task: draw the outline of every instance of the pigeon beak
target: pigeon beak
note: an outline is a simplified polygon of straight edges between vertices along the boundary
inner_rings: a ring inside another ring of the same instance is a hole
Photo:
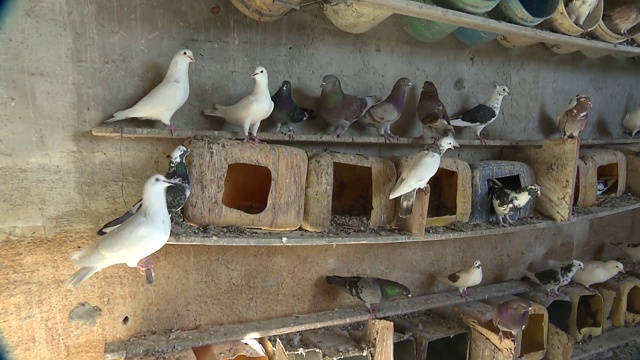
[[[195,58],[192,56],[188,56],[188,58],[192,61],[190,62],[195,62]]]
[[[259,73],[254,73],[250,76],[253,78],[255,78],[258,74]]]
[[[620,272],[625,273],[625,270],[623,269],[620,270],[622,271]]]
[[[324,87],[326,84],[323,82],[320,86],[320,88]]]
[[[177,184],[177,182],[169,180],[164,180],[165,183],[170,184],[167,186],[172,186]]]
[[[460,146],[454,138],[453,140],[453,144],[452,149],[456,147],[460,147]]]

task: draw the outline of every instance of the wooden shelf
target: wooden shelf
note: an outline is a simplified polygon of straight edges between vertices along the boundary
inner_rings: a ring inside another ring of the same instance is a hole
[[[423,238],[400,234],[384,235],[361,233],[338,235],[330,235],[319,233],[314,233],[301,230],[286,232],[253,231],[247,230],[251,234],[244,236],[215,236],[203,234],[183,235],[172,234],[167,244],[216,245],[239,246],[290,246],[364,244],[375,244],[392,243],[434,241],[506,234],[509,233],[550,227],[580,221],[594,219],[640,208],[640,202],[633,204],[627,205],[612,209],[595,207],[587,208],[591,213],[587,214],[575,215],[571,222],[556,222],[549,220],[541,220],[537,222],[524,225],[477,230],[463,231],[446,230],[442,233],[428,233],[429,229]]]
[[[640,331],[640,327],[637,325],[628,327],[613,328],[606,331],[601,335],[592,339],[585,343],[576,344],[571,359],[573,360],[590,359],[595,355],[605,351],[634,341],[638,341],[638,335]]]
[[[336,326],[369,320],[371,318],[365,307],[362,305],[355,308],[339,309],[317,313],[300,315],[294,315],[282,318],[240,324],[219,326],[196,330],[171,332],[166,334],[146,335],[128,340],[112,342],[105,344],[104,357],[109,360],[140,356],[153,356],[175,352],[186,351],[193,347],[216,344],[245,339],[253,339],[331,326]],[[378,318],[382,318],[459,304],[468,301],[461,298],[456,290],[448,292],[427,295],[381,304],[382,309],[376,313]],[[519,281],[510,281],[502,283],[473,288],[469,290],[471,294],[471,301],[483,300],[487,298],[522,293],[533,289],[532,285]]]
[[[241,133],[237,132],[206,130],[178,130],[174,137],[167,129],[119,127],[98,127],[92,129],[93,136],[121,138],[152,138],[185,139],[195,136],[206,136],[241,140],[245,138]],[[341,143],[364,144],[385,144],[384,137],[352,136],[337,137],[332,135],[316,135],[300,134],[295,136],[295,141],[290,141],[286,135],[269,132],[259,132],[259,138],[267,142],[288,143],[304,142],[309,143]],[[542,146],[543,140],[487,140],[484,145],[478,140],[469,140],[461,139],[456,141],[462,146],[499,146],[503,147],[514,146]],[[609,145],[632,144],[640,144],[640,139],[624,138],[620,139],[603,139],[581,140],[581,145]],[[385,143],[389,145],[422,145],[426,144],[425,140],[418,138],[400,138],[392,143]]]
[[[407,0],[355,0],[357,4],[374,9],[429,20],[495,33],[507,36],[516,36],[523,39],[531,40],[551,45],[555,45],[576,47],[584,50],[601,52],[605,55],[609,54],[617,56],[640,56],[640,47],[613,44],[602,41],[570,36],[495,20],[435,6]]]

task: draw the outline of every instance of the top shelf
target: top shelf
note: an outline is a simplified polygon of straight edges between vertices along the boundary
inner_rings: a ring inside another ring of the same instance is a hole
[[[552,45],[567,46],[598,53],[602,55],[610,55],[622,57],[640,56],[640,47],[608,43],[602,41],[560,34],[540,29],[532,28],[473,15],[432,5],[406,0],[356,0],[356,3],[373,9],[387,11],[392,13],[445,23],[500,34],[504,36],[515,36],[519,38]]]
[[[231,139],[243,139],[244,137],[241,133],[237,132],[206,130],[177,130],[173,137],[168,130],[151,128],[107,127],[99,127],[91,129],[94,136],[122,138],[152,138],[185,139],[195,136],[207,136]],[[332,135],[324,135],[304,134],[296,135],[294,141],[290,141],[286,135],[269,132],[259,132],[259,139],[269,142],[284,143],[294,143],[299,142],[314,143],[386,144],[383,137],[360,136],[344,136],[339,138]],[[486,140],[486,144],[481,144],[479,140],[466,140],[462,139],[456,141],[462,146],[542,146],[543,140]],[[621,139],[593,139],[581,140],[581,145],[609,145],[632,144],[640,144],[640,139],[625,138]],[[425,140],[420,138],[400,138],[388,145],[422,145],[426,144]]]

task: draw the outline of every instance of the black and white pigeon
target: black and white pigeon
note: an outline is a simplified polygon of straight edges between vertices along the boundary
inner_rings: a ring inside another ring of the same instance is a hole
[[[488,191],[488,196],[490,199],[494,210],[497,216],[500,226],[507,226],[513,222],[508,216],[513,213],[514,205],[510,198],[511,194],[497,179],[489,179],[490,184]],[[507,219],[506,223],[502,220]]]
[[[391,280],[373,277],[365,277],[353,276],[349,277],[335,276],[325,276],[326,283],[340,287],[341,290],[364,302],[370,314],[375,317],[375,313],[379,310],[378,304],[399,298],[406,297],[411,297],[411,291],[407,286]]]
[[[550,269],[545,270],[533,273],[534,272],[525,271],[526,276],[535,282],[545,287],[550,297],[557,295],[559,287],[567,285],[578,270],[584,270],[584,265],[581,261],[573,260],[573,261],[559,265]],[[553,290],[554,295],[552,295],[551,290]]]
[[[169,187],[166,191],[166,201],[168,211],[173,221],[186,202],[190,194],[190,180],[185,161],[186,157],[192,151],[183,145],[178,145],[171,154],[167,156],[170,160],[168,172],[165,176],[168,180],[172,182],[174,186]],[[115,229],[139,211],[142,205],[142,199],[135,204],[125,213],[121,216],[105,224],[102,228],[97,231],[97,234],[102,236]]]
[[[470,298],[467,288],[480,284],[483,278],[482,266],[480,260],[476,260],[472,267],[454,272],[446,277],[440,277],[439,280],[445,284],[459,288],[460,295],[463,299]]]
[[[308,120],[312,120],[315,116],[314,112],[315,111],[299,107],[292,97],[292,86],[289,81],[285,80],[279,89],[271,98],[274,104],[273,110],[271,116],[274,120],[276,124],[276,128],[275,132],[278,133],[282,125],[287,125],[289,131],[285,134],[289,137],[289,140],[294,140],[294,132],[292,124],[302,122]]]
[[[428,145],[422,150],[413,156],[403,168],[394,188],[390,194],[389,199],[395,199],[401,195],[399,212],[399,216],[403,218],[409,217],[412,213],[413,206],[417,189],[425,189],[429,181],[436,173],[439,169],[441,158],[445,151],[459,146],[451,134],[440,139],[434,144]]]
[[[634,261],[640,261],[640,243],[616,243],[610,242],[610,244],[620,249]]]
[[[520,211],[534,196],[539,197],[541,196],[541,187],[537,184],[533,184],[516,190],[507,190],[509,194],[509,201],[512,205],[514,210],[519,214]]]
[[[529,319],[529,313],[533,307],[532,302],[519,298],[503,302],[495,306],[492,318],[494,324],[499,330],[499,339],[501,343],[504,338],[503,331],[511,332],[514,336],[514,343],[517,335],[520,332],[527,326]]]
[[[469,127],[474,129],[477,137],[483,145],[486,140],[482,138],[480,134],[483,129],[494,121],[498,117],[500,110],[502,101],[505,96],[510,94],[510,89],[506,86],[496,86],[496,87],[490,97],[483,103],[478,105],[456,117],[450,118],[450,124],[457,127]]]

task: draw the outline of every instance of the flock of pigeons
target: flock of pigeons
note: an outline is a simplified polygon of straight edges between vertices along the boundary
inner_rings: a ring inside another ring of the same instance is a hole
[[[611,0],[604,3],[604,11],[602,19],[606,26],[611,30],[617,33],[625,36],[627,40],[632,38],[635,34],[630,34],[629,31],[640,22],[640,2],[636,0],[612,1]],[[567,14],[570,20],[586,31],[584,26],[584,22],[589,15],[597,6],[598,0],[572,0],[567,3],[566,10]]]

